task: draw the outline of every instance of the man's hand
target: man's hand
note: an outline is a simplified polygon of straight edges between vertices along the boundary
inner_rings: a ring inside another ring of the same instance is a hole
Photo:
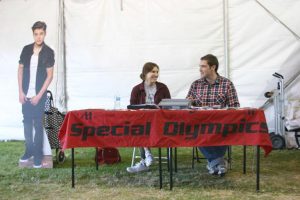
[[[189,101],[194,102],[195,100],[195,98],[194,100],[192,96],[189,96],[185,99],[191,100]]]
[[[191,96],[188,96],[186,99],[190,100],[192,106],[197,106],[196,103],[197,99],[195,99]]]
[[[31,100],[30,100],[32,105],[36,106],[39,102],[41,98],[38,94],[37,96],[32,97]]]
[[[19,101],[22,105],[23,104],[25,103],[27,99],[24,93],[22,92],[20,92],[19,95]]]

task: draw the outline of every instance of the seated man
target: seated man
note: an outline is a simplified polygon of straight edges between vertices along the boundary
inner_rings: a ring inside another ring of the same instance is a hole
[[[229,107],[238,107],[240,106],[235,88],[232,82],[226,78],[222,77],[217,73],[218,67],[218,59],[213,55],[209,54],[201,58],[200,66],[200,70],[201,78],[193,82],[189,90],[187,98],[193,101],[193,105],[202,107],[205,106],[213,107],[214,106],[220,106],[220,108]],[[226,152],[227,146],[210,146],[208,147],[199,147],[199,149],[206,158],[208,162],[207,168],[210,174],[218,175],[222,176],[226,173],[227,169],[227,164],[224,158]]]

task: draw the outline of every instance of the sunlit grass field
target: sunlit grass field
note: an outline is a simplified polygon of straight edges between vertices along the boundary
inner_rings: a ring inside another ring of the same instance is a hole
[[[258,194],[255,189],[255,147],[247,147],[247,174],[242,174],[242,147],[233,147],[233,155],[232,168],[226,176],[222,178],[208,175],[205,168],[206,162],[203,160],[195,165],[194,169],[191,168],[192,156],[192,148],[178,148],[178,172],[174,174],[174,187],[172,191],[169,190],[169,180],[166,163],[163,166],[163,189],[159,190],[158,164],[154,164],[150,171],[137,174],[130,174],[126,172],[126,168],[131,162],[132,148],[119,148],[122,159],[121,163],[113,165],[101,165],[97,172],[94,160],[95,150],[92,148],[83,148],[75,150],[76,174],[76,182],[75,189],[71,188],[71,163],[70,150],[65,151],[67,159],[63,164],[58,164],[54,161],[54,169],[20,169],[18,166],[18,159],[22,155],[24,147],[24,143],[19,141],[13,142],[0,142],[0,199],[103,199],[109,200],[116,199],[269,199],[300,199],[300,150],[289,150],[273,151],[266,159],[261,151],[261,190]],[[153,149],[152,152],[157,155],[157,149]],[[164,154],[167,151],[163,149]]]

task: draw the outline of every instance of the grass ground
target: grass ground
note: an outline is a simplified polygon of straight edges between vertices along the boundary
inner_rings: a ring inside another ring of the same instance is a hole
[[[51,169],[22,169],[18,168],[18,160],[24,149],[23,142],[0,142],[0,199],[52,199],[105,199],[109,200],[120,199],[269,199],[300,199],[300,150],[290,150],[274,151],[265,159],[262,154],[261,165],[261,191],[256,194],[255,187],[255,160],[253,147],[248,147],[247,172],[246,176],[242,174],[242,147],[233,147],[233,162],[232,170],[223,178],[214,177],[207,174],[204,161],[196,164],[195,169],[191,169],[191,148],[178,148],[178,171],[174,176],[174,187],[172,191],[168,190],[169,184],[166,166],[163,166],[164,172],[164,188],[159,191],[158,172],[158,166],[154,165],[149,172],[137,174],[128,174],[125,169],[130,165],[132,148],[120,148],[122,160],[121,164],[100,166],[99,171],[96,171],[93,159],[95,153],[93,148],[75,149],[76,175],[76,189],[71,188],[70,150],[66,151],[67,159],[63,164],[55,164],[55,168]],[[153,149],[153,153],[156,154],[157,150]]]

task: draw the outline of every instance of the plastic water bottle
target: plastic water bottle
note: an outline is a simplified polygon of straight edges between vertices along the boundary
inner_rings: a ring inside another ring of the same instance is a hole
[[[116,110],[117,110],[121,108],[121,97],[117,95],[116,97],[115,95],[114,108]]]

